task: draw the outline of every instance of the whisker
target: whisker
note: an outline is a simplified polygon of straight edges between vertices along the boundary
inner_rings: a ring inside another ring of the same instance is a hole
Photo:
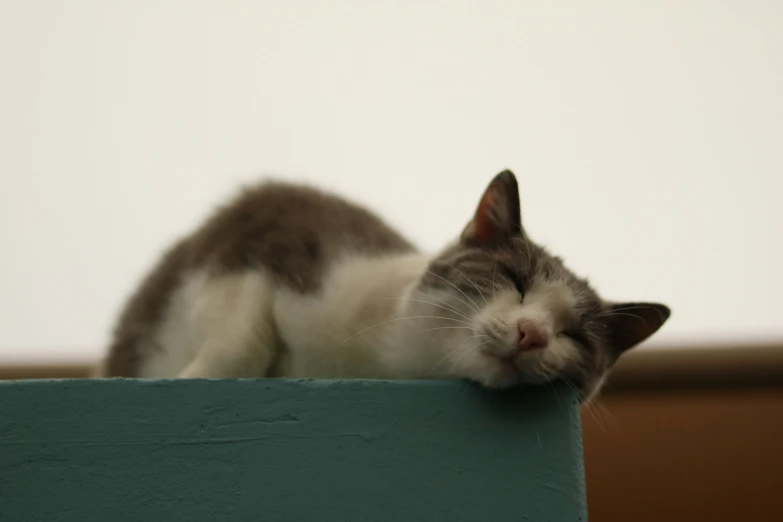
[[[429,329],[419,330],[422,332],[432,331],[436,330],[447,329],[464,329],[473,330],[473,327],[463,326],[444,326],[446,327],[427,328]],[[482,334],[480,335],[484,335],[486,334]]]
[[[474,287],[485,302],[486,306],[488,303],[485,297],[478,287],[477,287],[473,281],[458,269],[449,263],[445,263],[449,266],[456,271],[461,275]],[[472,299],[470,300],[475,304],[476,304]]]
[[[458,350],[460,349],[462,345],[466,340],[471,338],[480,337],[485,334],[481,334],[473,336],[469,336],[465,338],[461,341],[457,347],[451,350],[442,358],[438,362],[430,371],[431,374],[435,369],[444,361],[450,356],[454,354]]]
[[[434,302],[419,299],[400,297],[393,298],[382,298],[378,300],[407,300],[419,302],[427,304],[438,307],[453,313],[462,317],[468,320],[472,320],[472,318],[467,315],[462,313],[456,309],[443,304],[433,303]]]
[[[557,392],[556,388],[548,378],[545,382],[546,382],[553,392],[557,400],[560,405],[561,409],[565,409],[565,406]]]
[[[455,369],[457,364],[469,353],[470,353],[470,350],[465,350],[464,352],[452,365],[450,372],[453,372]],[[492,341],[492,339],[483,342],[475,346],[474,349],[476,349],[483,345],[488,343]]]
[[[592,407],[594,407],[597,412],[600,412],[601,416],[605,419],[612,420],[613,416],[611,412],[601,401],[602,396],[598,395],[594,398],[592,398],[588,401]]]
[[[529,243],[520,238],[516,237],[514,239],[520,243],[525,248],[525,252],[521,252],[525,255],[525,261],[528,266],[531,265],[532,259],[532,252]]]
[[[582,391],[572,382],[567,378],[561,379],[561,383],[562,382],[573,391],[576,392],[576,393],[579,398],[582,394]]]
[[[664,315],[661,310],[653,306],[648,305],[644,304],[630,304],[616,307],[608,312],[622,311],[635,310],[640,310],[651,309],[655,311],[661,320],[665,320]]]
[[[604,424],[602,423],[593,407],[594,406],[587,401],[583,403],[584,409],[591,417],[602,432],[603,433],[607,433]]]
[[[440,304],[418,299],[413,299],[409,298],[409,300],[420,302],[438,307],[444,309],[462,317],[470,321],[473,319],[469,316],[459,311],[455,308]]]
[[[429,318],[445,320],[451,321],[458,322],[471,326],[470,323],[457,319],[450,318],[439,316],[412,316],[410,317],[400,317],[391,319],[377,323],[361,330],[355,333],[343,341],[342,340],[342,344],[366,331],[381,325],[401,320],[410,319],[424,319]]]
[[[598,410],[594,406],[596,405],[592,401],[592,399],[588,399],[583,401],[580,406],[583,406],[583,410],[594,420],[596,424],[603,433],[606,433],[605,427],[598,415]],[[575,391],[579,396],[583,392],[572,382],[568,379],[563,379],[563,383],[571,389]]]
[[[467,306],[471,308],[476,312],[479,313],[479,309],[475,306],[475,302],[472,301],[472,299],[454,284],[446,279],[430,271],[426,272],[442,280],[447,283],[453,287],[473,303],[472,305],[458,298],[462,302]]]
[[[495,279],[496,277],[497,259],[495,259],[493,265],[493,269],[492,286],[491,286],[493,294],[493,299],[497,298],[496,297]]]
[[[624,316],[631,317],[643,322],[647,321],[644,318],[635,314],[620,312],[613,311],[610,313],[604,313],[596,315],[595,317],[605,317]]]

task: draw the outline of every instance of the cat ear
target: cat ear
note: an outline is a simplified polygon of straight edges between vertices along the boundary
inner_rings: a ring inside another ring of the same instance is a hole
[[[522,237],[522,232],[519,193],[517,181],[513,173],[509,170],[505,170],[496,176],[487,187],[480,201],[473,218],[462,232],[461,239],[463,243],[484,247],[494,247],[509,241],[514,237]]]
[[[658,331],[671,315],[670,309],[665,305],[657,303],[635,302],[617,303],[610,304],[606,312],[599,318],[608,330],[609,338],[609,348],[615,359],[628,350],[641,343]]]

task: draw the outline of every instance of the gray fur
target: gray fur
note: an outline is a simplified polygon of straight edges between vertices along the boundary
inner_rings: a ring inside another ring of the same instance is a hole
[[[282,284],[301,293],[315,293],[319,289],[322,275],[330,263],[341,256],[351,253],[377,255],[414,252],[414,246],[367,209],[330,194],[309,187],[273,181],[268,181],[253,187],[245,188],[233,201],[218,210],[194,233],[178,242],[168,251],[127,302],[115,329],[105,371],[110,376],[137,376],[140,360],[146,355],[138,352],[142,338],[149,339],[158,327],[167,304],[182,278],[188,272],[205,268],[214,273],[228,272],[263,267]]]

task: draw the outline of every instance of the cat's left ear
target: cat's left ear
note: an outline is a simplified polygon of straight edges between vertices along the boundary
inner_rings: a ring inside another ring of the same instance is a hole
[[[608,346],[614,358],[618,358],[625,352],[641,343],[657,332],[670,316],[672,311],[666,306],[659,303],[635,302],[609,304],[605,313],[601,314],[599,319],[608,331]]]
[[[508,169],[499,174],[490,182],[483,195],[472,219],[462,232],[461,241],[467,244],[483,247],[495,247],[508,242],[514,237],[522,237],[522,233],[519,191],[515,175]]]

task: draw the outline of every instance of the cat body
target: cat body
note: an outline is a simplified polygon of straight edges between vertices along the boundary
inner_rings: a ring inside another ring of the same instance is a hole
[[[607,372],[620,354],[650,336],[669,317],[668,307],[652,303],[607,304],[586,282],[528,238],[522,227],[517,182],[512,172],[504,171],[491,182],[460,238],[435,255],[424,254],[370,211],[336,196],[312,188],[280,182],[265,182],[249,189],[210,217],[197,231],[172,246],[128,302],[120,318],[102,373],[106,376],[165,378],[299,377],[330,378],[468,378],[489,387],[507,387],[522,382],[541,382],[560,377],[569,378],[587,397],[597,391]]]

